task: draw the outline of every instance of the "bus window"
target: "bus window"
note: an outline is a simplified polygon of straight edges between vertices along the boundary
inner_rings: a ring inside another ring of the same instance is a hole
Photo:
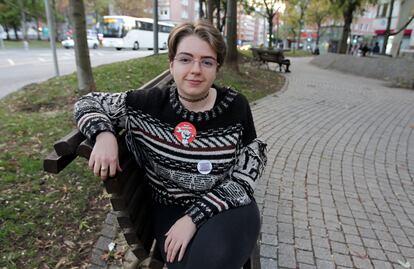
[[[121,36],[123,33],[123,21],[119,19],[104,19],[103,26],[103,36],[106,37],[121,37]]]
[[[171,32],[172,28],[173,27],[167,26],[160,26],[160,32],[169,33]]]
[[[153,26],[152,23],[145,22],[141,22],[141,27],[140,29],[142,30],[151,31],[153,30]]]

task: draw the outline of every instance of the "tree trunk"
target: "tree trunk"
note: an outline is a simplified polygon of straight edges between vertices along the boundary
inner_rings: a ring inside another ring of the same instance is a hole
[[[390,8],[389,14],[387,20],[387,24],[386,29],[384,35],[384,41],[382,47],[381,53],[385,55],[386,54],[386,50],[389,37],[391,32],[390,33],[391,28],[392,14],[393,12],[394,0],[391,0],[390,5],[389,4]]]
[[[19,0],[20,11],[21,15],[21,30],[23,38],[24,44],[25,42],[25,49],[27,49],[28,43],[27,27],[26,24],[26,9],[24,5],[23,0]]]
[[[319,47],[320,35],[321,26],[321,22],[318,22],[317,25],[317,34],[316,41],[316,45],[317,49]]]
[[[303,21],[305,13],[304,8],[304,6],[303,8],[301,4],[301,10],[299,22],[299,29],[297,37],[297,46],[298,50],[300,48],[301,36],[301,30],[302,32],[304,22]]]
[[[204,17],[203,4],[203,0],[199,0],[199,19],[205,18]]]
[[[224,29],[224,28],[226,24],[227,12],[227,6],[223,5],[224,11],[224,13],[222,17],[220,29],[219,29],[222,34]]]
[[[216,15],[216,28],[219,29],[221,28],[220,23],[221,25],[221,5],[220,0],[216,0],[216,10],[217,8]]]
[[[13,25],[13,27],[15,38],[17,41],[20,40],[19,37],[17,33],[18,29],[17,31],[17,26],[15,25]]]
[[[58,42],[59,42],[59,30],[57,17],[56,4],[56,0],[52,0],[52,5],[51,3],[52,9],[53,19],[52,23],[54,24],[55,37],[55,41]]]
[[[270,16],[269,18],[268,16],[268,26],[269,40],[268,47],[270,50],[273,46],[273,19],[272,21],[273,17],[274,16]]]
[[[87,43],[86,28],[86,23],[84,7],[83,0],[70,0],[71,16],[73,21],[74,31],[74,36],[75,56],[77,68],[78,88],[78,94],[83,95],[89,92],[96,91],[96,86],[94,80],[91,66],[90,62],[89,51]]]
[[[347,40],[351,30],[350,28],[352,23],[354,10],[355,10],[355,6],[350,4],[348,8],[344,11],[343,15],[344,19],[344,23],[343,30],[341,38],[339,45],[338,52],[341,54],[346,54],[347,50]]]
[[[227,0],[227,12],[226,29],[226,33],[227,49],[228,49],[225,61],[227,66],[233,70],[239,73],[238,63],[237,40],[237,0]]]
[[[213,23],[213,0],[206,0],[207,17],[207,19],[212,25]]]
[[[8,26],[5,26],[4,29],[6,33],[6,40],[10,40],[9,30]]]
[[[38,17],[35,18],[36,24],[37,30],[36,28],[37,38],[39,40],[41,40],[41,35],[38,29],[40,28],[39,19]]]
[[[398,56],[400,49],[401,41],[403,37],[404,32],[405,31],[400,29],[404,28],[405,29],[408,25],[410,22],[411,24],[410,19],[412,20],[412,13],[409,11],[414,10],[414,1],[410,1],[406,0],[407,1],[401,1],[401,3],[399,15],[399,20],[397,24],[397,31],[401,30],[401,32],[394,37],[393,43],[391,51],[392,56],[394,57]]]

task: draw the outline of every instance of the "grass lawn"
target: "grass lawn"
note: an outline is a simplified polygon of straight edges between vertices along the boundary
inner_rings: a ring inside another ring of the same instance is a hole
[[[292,50],[284,52],[284,56],[287,57],[298,57],[313,56],[311,52],[303,50]],[[252,57],[252,51],[250,50],[241,50],[240,53],[246,57]]]
[[[283,54],[287,57],[301,57],[312,56],[314,55],[310,52],[305,50],[291,50]]]
[[[72,107],[77,98],[76,93],[76,75],[73,74],[52,79],[40,84],[32,84],[0,101],[0,117],[2,126],[0,133],[0,268],[83,268],[87,266],[89,256],[109,207],[109,198],[103,191],[102,184],[86,167],[86,160],[80,159],[74,162],[58,175],[48,174],[42,171],[42,159],[51,151],[53,143],[74,128],[72,117]],[[114,92],[137,88],[168,68],[167,55],[159,55],[106,65],[93,68],[98,90]],[[218,77],[218,84],[236,87],[252,101],[272,93],[281,88],[284,82],[281,76],[273,72],[241,65],[240,74],[224,68]]]
[[[23,41],[21,40],[17,41],[13,40],[3,40],[5,48],[8,49],[17,49],[24,48]],[[29,48],[50,48],[51,46],[49,41],[41,40],[29,40]],[[60,42],[56,42],[56,47],[58,48],[62,48],[62,46]]]

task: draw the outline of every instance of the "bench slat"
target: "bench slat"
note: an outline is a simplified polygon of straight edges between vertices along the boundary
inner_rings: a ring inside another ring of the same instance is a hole
[[[81,142],[79,146],[77,147],[76,152],[77,155],[86,158],[88,161],[93,148],[93,145],[87,140],[83,140],[85,141]]]
[[[43,164],[43,170],[47,172],[57,174],[61,171],[78,156],[72,155],[60,156],[54,151],[53,151],[44,159]]]
[[[61,139],[57,141],[54,145],[55,152],[60,156],[72,155],[77,153],[76,152],[77,148],[80,143],[85,140],[85,137],[79,130],[75,129],[71,131],[71,132]]]

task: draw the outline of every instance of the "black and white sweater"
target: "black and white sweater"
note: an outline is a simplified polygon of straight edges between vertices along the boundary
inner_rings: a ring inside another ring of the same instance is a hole
[[[195,224],[199,226],[212,216],[224,210],[249,204],[253,198],[254,187],[266,164],[265,144],[257,139],[250,108],[246,99],[239,93],[229,88],[216,87],[217,95],[215,105],[211,110],[203,112],[190,112],[179,102],[176,87],[170,86],[164,89],[155,88],[114,94],[108,93],[91,93],[81,98],[75,105],[75,119],[81,132],[93,142],[98,132],[107,131],[115,132],[115,127],[125,128],[128,148],[134,155],[138,163],[145,168],[146,176],[153,191],[153,198],[158,202],[168,205],[173,204],[187,207],[186,213],[190,216]],[[194,136],[187,141],[176,132],[185,124],[184,128],[189,125],[195,128],[188,133]]]

